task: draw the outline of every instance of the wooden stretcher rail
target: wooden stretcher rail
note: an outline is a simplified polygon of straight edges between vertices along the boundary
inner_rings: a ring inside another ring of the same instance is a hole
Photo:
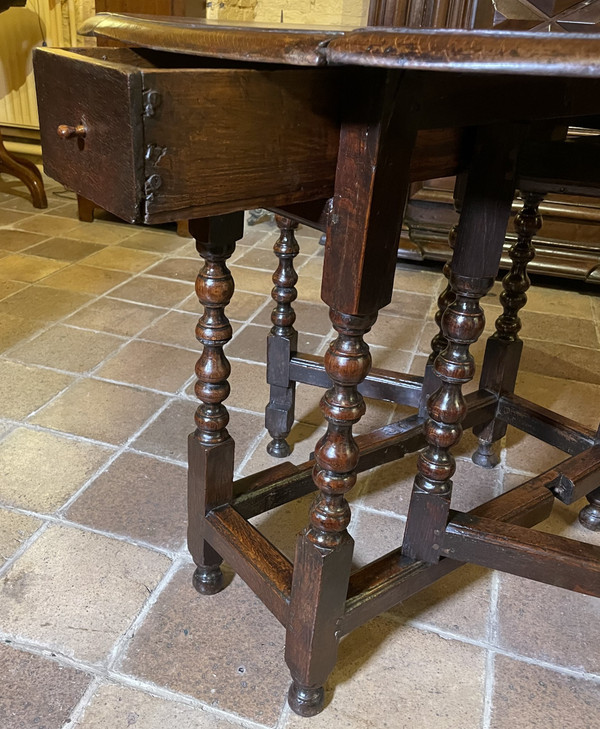
[[[501,397],[498,405],[497,418],[571,455],[575,455],[594,445],[596,434],[591,430],[568,418],[513,394],[508,394]]]
[[[402,556],[401,549],[397,549],[351,575],[345,613],[341,627],[342,633],[347,634],[372,618],[410,597],[460,566],[464,563],[445,557],[433,564],[421,561],[414,561]],[[550,514],[554,500],[542,474],[471,511],[469,515],[530,527],[547,518]]]
[[[237,495],[232,502],[232,506],[243,517],[247,519],[286,503],[315,490],[312,475],[315,460],[311,460],[297,466],[286,462],[235,482],[234,490]],[[362,472],[375,466],[393,461],[418,450],[425,445],[423,433],[423,418],[415,415],[375,430],[368,434],[355,438],[361,453],[356,471]],[[466,430],[493,417],[497,401],[495,395],[483,390],[479,390],[465,397],[469,409],[463,424]]]
[[[446,528],[441,553],[456,560],[477,564],[600,598],[600,547],[551,534],[468,514],[456,514]]]
[[[210,543],[256,594],[260,594],[263,602],[281,623],[285,625],[292,581],[292,565],[287,558],[250,524],[231,507],[227,505],[209,513],[206,517],[207,538]]]
[[[548,484],[555,496],[565,504],[570,504],[585,496],[600,486],[600,443],[564,461],[556,467],[557,475],[555,479]]]
[[[377,368],[372,368],[368,375],[358,388],[363,396],[410,406],[418,407],[421,394],[423,378],[419,376],[395,372]],[[299,353],[291,358],[290,365],[290,379],[294,381],[326,388],[331,387],[331,381],[326,373],[323,358],[315,355]]]

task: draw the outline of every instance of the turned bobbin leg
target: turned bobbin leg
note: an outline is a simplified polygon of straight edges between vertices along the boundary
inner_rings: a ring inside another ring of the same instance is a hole
[[[418,473],[415,479],[407,521],[403,546],[403,554],[411,558],[433,562],[439,559],[440,534],[445,527],[449,512],[452,489],[452,477],[455,471],[455,460],[449,449],[459,441],[462,433],[461,423],[466,413],[466,406],[461,387],[473,378],[475,370],[474,360],[469,351],[470,345],[477,341],[484,328],[485,320],[479,301],[493,285],[493,278],[471,279],[452,272],[451,281],[455,299],[442,315],[442,330],[447,343],[445,348],[437,357],[434,364],[435,372],[442,385],[428,400],[427,405],[429,417],[424,426],[425,437],[428,444],[418,457]]]
[[[293,326],[296,317],[292,304],[298,295],[295,286],[298,279],[293,262],[300,250],[293,231],[298,227],[298,223],[282,216],[276,216],[276,221],[280,231],[280,235],[274,246],[274,251],[280,263],[273,276],[274,287],[271,295],[276,304],[271,315],[272,327],[267,342],[267,381],[270,386],[270,399],[265,412],[265,423],[272,440],[267,446],[267,452],[274,457],[288,457],[292,450],[286,440],[294,421],[295,391],[295,382],[290,380],[290,359],[297,350],[297,333]]]
[[[445,311],[456,299],[450,283],[451,269],[451,259],[444,264],[443,273],[447,281],[447,285],[437,299],[437,310],[435,316],[435,322],[438,327],[438,331],[431,341],[431,350],[426,367],[424,376],[419,409],[421,416],[427,416],[427,399],[439,388],[439,381],[435,372],[435,361],[438,355],[446,348],[447,342],[442,329],[442,318]],[[457,231],[456,225],[450,230],[448,240],[450,248],[454,251]]]
[[[579,514],[579,522],[587,529],[593,531],[600,531],[600,488],[593,490],[587,497],[589,504],[582,508]]]
[[[512,261],[511,271],[502,279],[503,290],[500,296],[503,312],[495,322],[496,332],[488,339],[480,381],[480,387],[499,394],[514,391],[522,351],[523,343],[518,334],[522,326],[518,313],[527,303],[526,291],[530,288],[530,280],[527,274],[527,264],[536,256],[532,240],[542,226],[542,219],[537,210],[544,196],[536,193],[523,193],[524,206],[515,219],[515,227],[517,234],[517,240],[510,250],[509,254]],[[499,462],[499,458],[492,445],[506,434],[507,424],[495,419],[474,429],[474,433],[479,436],[479,445],[472,457],[475,464],[488,468],[494,468]]]
[[[455,298],[442,315],[442,334],[448,344],[435,360],[434,369],[441,385],[427,400],[428,418],[423,428],[427,446],[420,454],[408,513],[402,551],[406,557],[433,563],[439,560],[439,552],[449,513],[455,462],[450,450],[460,439],[462,432],[461,423],[466,414],[466,404],[461,388],[474,377],[475,363],[469,349],[484,330],[485,320],[479,301],[490,290],[498,270],[506,228],[514,192],[514,152],[518,142],[518,129],[508,131],[494,140],[493,129],[481,128],[477,133],[463,198],[450,279]]]
[[[196,327],[196,337],[204,346],[196,367],[197,382],[194,390],[201,403],[195,414],[196,429],[188,438],[188,548],[196,565],[193,580],[194,587],[202,594],[214,594],[223,588],[223,578],[220,566],[222,558],[204,539],[204,517],[208,511],[231,500],[233,485],[234,443],[227,430],[229,415],[223,402],[229,395],[229,383],[230,365],[222,349],[232,336],[232,329],[224,311],[233,294],[234,282],[225,262],[234,252],[236,241],[243,236],[243,215],[237,213],[206,219],[190,221],[190,232],[196,240],[197,250],[205,262],[196,280],[196,293],[205,310]]]
[[[354,542],[346,530],[350,520],[350,508],[344,496],[355,484],[359,452],[352,435],[352,425],[358,422],[365,411],[364,400],[356,388],[368,373],[371,363],[370,352],[362,337],[375,320],[375,316],[352,316],[331,310],[330,317],[339,337],[331,344],[325,358],[326,370],[333,384],[321,400],[321,407],[328,424],[327,431],[316,446],[313,479],[319,490],[311,508],[309,525],[297,541],[289,620],[287,628],[286,658],[293,680],[288,696],[291,709],[304,716],[312,716],[322,709],[324,697],[323,685],[335,664],[338,640],[336,621],[343,612],[350,573]]]

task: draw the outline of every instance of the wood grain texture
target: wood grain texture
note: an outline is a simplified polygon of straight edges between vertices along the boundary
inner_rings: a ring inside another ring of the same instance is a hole
[[[600,597],[600,547],[556,535],[466,514],[457,514],[451,520],[446,529],[441,550],[443,554],[459,561],[470,562],[578,592]]]
[[[459,30],[409,30],[395,29],[365,29],[353,31],[331,40],[325,52],[328,63],[357,65],[384,68],[395,68],[449,72],[465,72],[546,76],[597,77],[600,72],[600,45],[596,34],[568,34],[551,37],[543,33]]]
[[[205,19],[154,17],[147,15],[130,16],[117,14],[100,14],[86,21],[80,28],[81,34],[106,37],[126,44],[161,49],[179,53],[191,53],[208,57],[223,58],[248,62],[255,61],[296,65],[313,66],[325,64],[323,47],[329,39],[336,36],[340,31],[335,29],[313,30],[275,25],[261,25],[239,22],[234,25],[228,25]]]

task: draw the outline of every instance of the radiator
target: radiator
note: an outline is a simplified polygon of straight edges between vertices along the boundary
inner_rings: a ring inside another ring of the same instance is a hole
[[[76,28],[85,15],[93,14],[93,0],[28,0],[26,6],[12,8],[0,15],[0,125],[35,129],[39,128],[32,67],[32,49],[45,43],[49,46],[74,46],[84,44],[84,40],[77,37]]]

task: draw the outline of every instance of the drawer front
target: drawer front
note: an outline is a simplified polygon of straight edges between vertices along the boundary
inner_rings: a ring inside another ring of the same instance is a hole
[[[339,135],[338,108],[341,70],[329,69],[254,67],[158,53],[152,51],[102,48],[73,52],[44,49],[36,53],[36,73],[45,168],[47,173],[78,193],[126,220],[153,223],[211,215],[259,206],[269,207],[326,197],[332,195]],[[85,125],[85,137],[60,138],[56,130],[61,125]]]
[[[143,184],[143,132],[141,75],[139,69],[124,64],[104,61],[99,49],[83,49],[79,52],[39,49],[34,54],[35,74],[45,172],[67,187],[120,217],[132,222],[140,219]],[[72,127],[74,131],[78,126],[83,127],[85,136],[59,136],[58,127]]]

